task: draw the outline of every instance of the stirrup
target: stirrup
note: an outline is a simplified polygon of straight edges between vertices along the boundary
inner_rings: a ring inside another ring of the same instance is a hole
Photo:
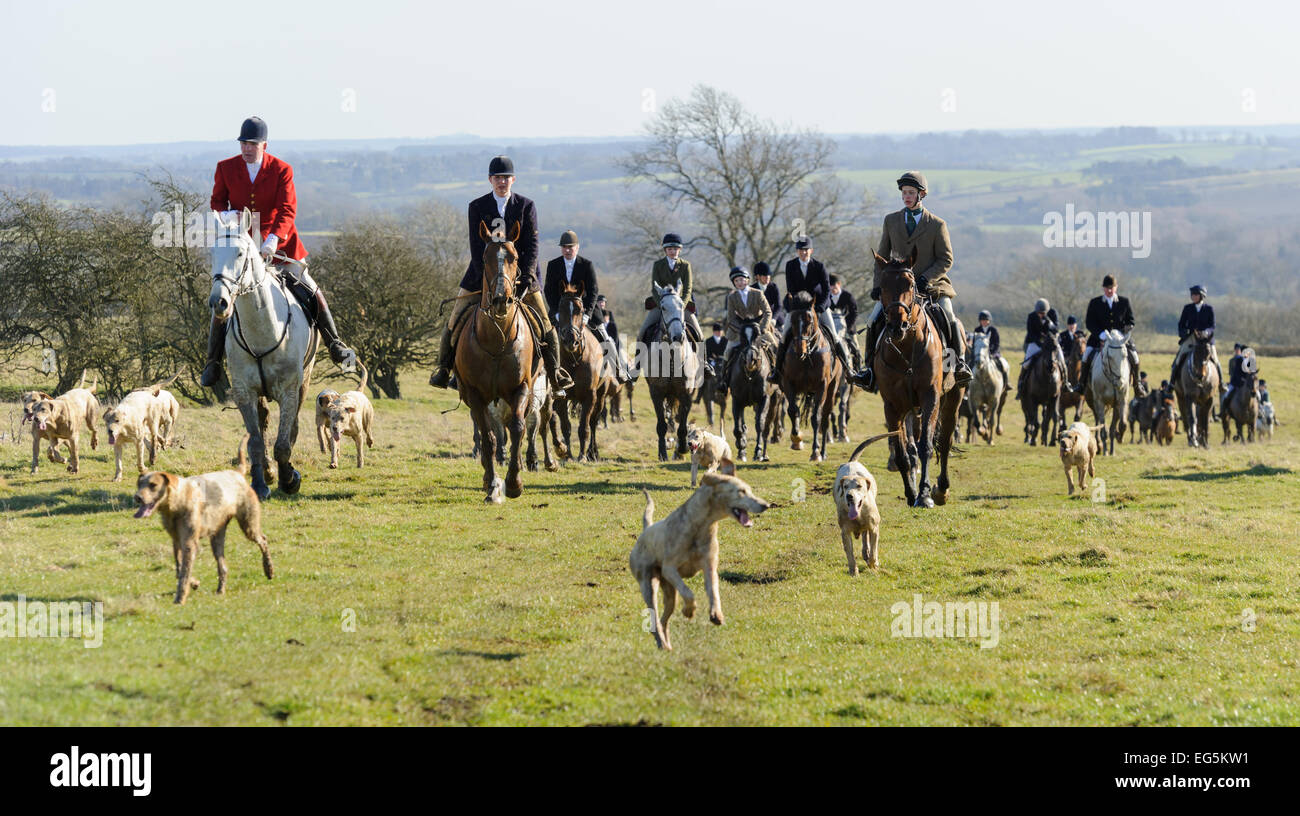
[[[450,377],[450,371],[446,368],[440,367],[431,374],[429,381],[430,386],[444,389],[449,387]]]

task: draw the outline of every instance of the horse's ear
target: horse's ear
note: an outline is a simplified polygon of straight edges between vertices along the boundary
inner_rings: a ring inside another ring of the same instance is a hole
[[[888,265],[888,261],[876,252],[873,250],[872,254],[873,254],[877,269]]]
[[[694,315],[696,311],[696,306],[693,300],[686,303],[685,307],[686,311]]]
[[[492,241],[492,235],[485,221],[480,220],[479,228],[478,232],[480,239],[486,243]]]
[[[682,286],[681,279],[677,278],[674,285],[674,288],[679,295],[682,290]]]
[[[654,298],[650,296],[647,296],[644,301],[645,309],[648,311],[652,310],[657,307]]]
[[[240,226],[241,232],[248,232],[252,226],[253,214],[249,208],[245,207],[241,213],[240,220]]]
[[[912,250],[907,260],[907,266],[910,270],[914,267],[916,260],[918,256],[918,247],[913,246]]]

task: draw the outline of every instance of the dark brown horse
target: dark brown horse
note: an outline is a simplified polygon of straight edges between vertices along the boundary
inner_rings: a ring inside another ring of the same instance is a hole
[[[478,308],[460,329],[455,358],[455,370],[460,397],[469,408],[481,441],[480,458],[484,471],[483,484],[488,502],[502,503],[502,486],[507,497],[515,498],[522,494],[520,445],[532,391],[531,387],[539,361],[534,340],[515,290],[518,271],[518,255],[514,243],[520,233],[518,224],[514,225],[509,237],[490,231],[485,223],[480,222],[479,233],[484,242],[482,289]],[[505,443],[494,434],[488,414],[489,406],[497,400],[505,400],[509,417],[507,425],[511,447],[510,461],[504,485],[495,472],[495,446]]]
[[[1037,339],[1040,349],[1029,364],[1029,370],[1025,379],[1025,390],[1017,396],[1021,401],[1025,419],[1025,441],[1032,446],[1037,444],[1040,437],[1042,446],[1047,447],[1049,438],[1055,440],[1060,423],[1059,406],[1064,374],[1057,365],[1054,350],[1056,338],[1053,332],[1045,332]]]
[[[916,258],[914,251],[907,261],[895,259],[887,260],[875,253],[886,325],[878,340],[875,368],[888,431],[914,431],[905,446],[899,435],[891,438],[891,448],[903,480],[907,500],[913,507],[928,507],[946,503],[949,489],[948,460],[960,405],[966,389],[954,385],[952,371],[945,371],[945,345],[937,325],[917,296],[912,268]],[[932,496],[929,481],[929,462],[937,449],[941,471]],[[913,487],[913,474],[919,467],[919,484]],[[917,429],[910,428],[912,416],[919,420]]]
[[[600,409],[605,400],[607,384],[612,382],[612,378],[606,376],[603,351],[596,336],[587,325],[587,317],[582,308],[583,287],[566,284],[560,300],[558,331],[560,342],[560,363],[571,375],[575,387],[566,389],[566,397],[554,399],[555,410],[558,416],[564,441],[563,453],[570,455],[571,430],[570,405],[576,405],[579,443],[577,462],[598,462],[596,433]]]
[[[1211,359],[1210,338],[1203,331],[1196,331],[1195,344],[1172,384],[1185,425],[1189,447],[1208,447],[1208,431],[1211,410],[1217,397],[1220,381],[1218,371]]]
[[[729,377],[729,388],[732,402],[733,432],[737,461],[746,462],[747,427],[744,421],[746,408],[752,408],[755,425],[754,461],[759,462],[769,461],[766,451],[766,442],[763,432],[769,407],[768,386],[766,380],[771,370],[768,353],[764,345],[764,338],[757,323],[753,321],[745,321],[741,328],[741,345],[737,350],[732,372],[725,372],[720,364],[717,368],[717,377]]]
[[[1066,381],[1062,386],[1058,403],[1057,414],[1063,424],[1066,411],[1070,408],[1074,409],[1073,422],[1081,421],[1081,414],[1085,401],[1084,394],[1075,391],[1082,376],[1083,360],[1086,354],[1086,336],[1081,331],[1070,344],[1069,350],[1065,350],[1066,370]]]
[[[801,396],[806,396],[810,399],[809,415],[812,437],[811,461],[824,461],[826,448],[831,428],[831,413],[838,384],[845,374],[830,344],[830,339],[822,332],[810,295],[801,291],[796,297],[788,318],[792,323],[793,338],[787,349],[781,372],[781,387],[787,401],[787,408],[791,422],[791,450],[803,450],[799,424]]]
[[[1252,356],[1243,356],[1241,364],[1244,384],[1234,389],[1222,407],[1221,418],[1225,445],[1231,439],[1238,442],[1255,441],[1255,433],[1259,412],[1259,397],[1257,389],[1258,368]],[[1234,421],[1236,426],[1235,436],[1231,434],[1230,426]]]

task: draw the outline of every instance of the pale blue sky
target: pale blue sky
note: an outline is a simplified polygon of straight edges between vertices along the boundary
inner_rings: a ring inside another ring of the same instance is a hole
[[[652,2],[632,4],[578,0],[435,3],[369,2],[19,2],[3,0],[7,36],[0,52],[0,144],[99,144],[234,139],[244,116],[257,113],[269,121],[272,139],[427,137],[458,133],[497,137],[627,136],[641,131],[651,93],[658,104],[703,82],[729,90],[759,115],[832,133],[1131,125],[1244,125],[1300,122],[1300,59],[1295,37],[1300,30],[1300,4],[1195,2],[828,2]],[[356,110],[344,111],[350,89]]]

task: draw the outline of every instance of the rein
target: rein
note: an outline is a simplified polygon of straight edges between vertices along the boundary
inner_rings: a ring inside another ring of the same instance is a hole
[[[240,348],[255,360],[257,364],[263,397],[269,396],[263,363],[264,358],[281,347],[284,342],[291,324],[293,314],[292,305],[286,292],[287,316],[279,338],[275,344],[260,354],[253,352],[244,337],[242,330],[242,322],[239,318],[237,304],[232,304],[232,318],[235,323],[235,339]]]

